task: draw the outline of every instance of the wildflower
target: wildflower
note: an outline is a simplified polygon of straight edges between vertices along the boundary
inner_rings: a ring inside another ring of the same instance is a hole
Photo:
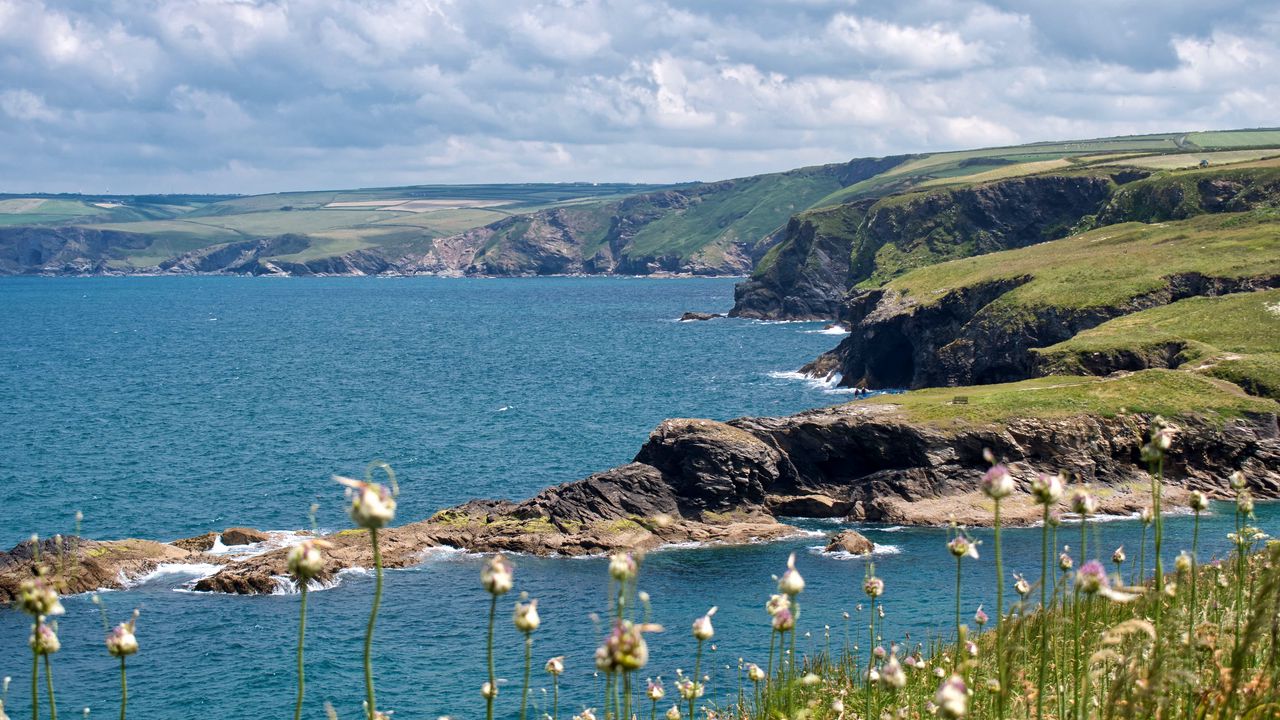
[[[107,635],[105,642],[109,654],[115,657],[124,657],[135,654],[140,649],[135,634],[135,626],[138,614],[135,609],[134,616],[129,621],[118,625]]]
[[[845,708],[842,700],[838,697],[832,701],[831,706],[832,711],[838,715],[843,713]]]
[[[659,679],[658,683],[651,680],[648,683],[646,694],[651,701],[656,703],[665,697],[665,690]]]
[[[1016,581],[1014,587],[1016,592],[1024,599],[1031,591],[1031,587],[1027,580],[1023,576],[1015,574]]]
[[[1048,514],[1048,523],[1050,527],[1057,527],[1061,525],[1062,517],[1060,511],[1054,510]]]
[[[549,659],[545,666],[545,672],[554,676],[558,676],[564,672],[564,656],[558,656]]]
[[[875,668],[868,669],[867,679],[869,684],[875,684],[879,683],[880,679],[880,675],[879,671]]]
[[[1178,430],[1177,426],[1167,423],[1162,417],[1157,416],[1153,423],[1153,431],[1151,437],[1151,441],[1154,446],[1161,451],[1167,451],[1171,448],[1175,435]]]
[[[573,716],[573,720],[596,720],[596,717],[594,713],[594,709],[584,709],[582,713],[578,715]]]
[[[347,512],[358,527],[374,530],[384,527],[394,519],[396,508],[396,501],[393,492],[382,484],[357,480],[334,475],[335,480],[346,487],[350,505]]]
[[[1064,491],[1064,484],[1062,475],[1050,475],[1041,473],[1032,481],[1031,491],[1038,504],[1047,505],[1052,505],[1060,500]]]
[[[1203,492],[1197,490],[1190,493],[1188,504],[1191,509],[1196,512],[1201,512],[1208,509],[1208,500],[1206,496]]]
[[[795,568],[795,553],[791,553],[787,562],[787,569],[779,580],[778,585],[779,591],[788,596],[793,597],[803,591],[805,584],[804,580]]]
[[[876,646],[873,651],[873,655],[878,659],[883,659],[886,657],[887,653],[883,646]]]
[[[537,610],[537,600],[533,599],[526,603],[516,602],[515,607],[513,620],[515,626],[520,632],[528,634],[537,630],[540,624],[540,617]]]
[[[626,620],[616,622],[613,629],[596,652],[596,667],[603,672],[634,671],[643,667],[648,661],[648,648],[643,636],[645,632],[661,632],[661,626],[649,624],[635,624]]]
[[[1244,489],[1246,485],[1246,477],[1242,471],[1237,470],[1231,473],[1229,477],[1229,483],[1231,488],[1238,491]]]
[[[46,617],[63,615],[65,610],[61,603],[57,592],[41,575],[35,578],[23,581],[19,588],[18,603],[24,612],[35,617]]]
[[[492,595],[499,596],[510,591],[513,586],[513,566],[500,554],[496,554],[486,561],[481,570],[481,579],[483,588]]]
[[[959,534],[948,543],[947,546],[952,555],[958,558],[969,557],[973,559],[978,559],[977,542],[971,540],[963,534]]]
[[[982,477],[981,486],[983,492],[993,499],[999,499],[1012,494],[1014,487],[1013,479],[1006,467],[1000,463],[990,468]]]
[[[772,626],[775,631],[780,633],[789,631],[793,629],[795,625],[795,620],[789,608],[784,607],[773,615]]]
[[[316,538],[312,538],[303,541],[291,547],[287,556],[287,567],[290,574],[300,583],[305,583],[317,577],[323,570],[325,561],[320,548],[331,547],[330,543]]]
[[[771,596],[769,601],[766,604],[766,610],[770,616],[775,616],[782,610],[790,608],[790,600],[788,596],[784,594],[776,594]]]
[[[638,567],[636,561],[631,553],[618,553],[610,556],[609,569],[609,573],[612,578],[620,582],[625,582],[635,577],[638,571]]]
[[[489,681],[485,681],[482,685],[481,690],[481,696],[487,700],[491,700],[497,697],[498,693],[498,688],[496,683],[490,683]]]
[[[1185,550],[1179,554],[1175,560],[1175,568],[1178,573],[1190,572],[1192,565],[1192,560],[1190,555]]]
[[[1245,490],[1238,491],[1236,502],[1238,512],[1243,515],[1252,515],[1254,511],[1254,501],[1250,493]]]
[[[756,664],[752,663],[747,665],[747,675],[749,680],[754,683],[761,683],[765,678],[765,671]]]
[[[801,680],[802,685],[807,686],[812,686],[817,684],[820,682],[821,678],[814,673],[810,672],[805,675]]]
[[[933,673],[937,678],[942,679],[946,674],[945,670],[940,666],[934,668]]]
[[[873,599],[883,594],[884,588],[884,581],[877,577],[872,575],[864,581],[864,591],[869,597]]]
[[[703,696],[705,690],[704,685],[700,682],[696,682],[692,679],[688,677],[683,677],[676,682],[677,690],[682,698],[687,701],[695,700]]]
[[[1126,555],[1122,545],[1113,551],[1112,558],[1112,562],[1117,565],[1123,564],[1126,560]]]
[[[904,687],[907,681],[906,675],[897,659],[896,654],[891,654],[888,661],[884,666],[881,672],[881,680],[886,686],[898,689]]]
[[[1153,510],[1149,507],[1143,507],[1139,513],[1139,518],[1142,525],[1149,526],[1153,520]]]
[[[33,626],[32,633],[29,638],[29,645],[36,655],[49,655],[58,652],[61,646],[55,631],[51,626],[40,621],[38,624]]]
[[[702,641],[710,640],[714,635],[714,630],[712,625],[711,618],[715,613],[717,608],[713,606],[707,613],[695,620],[692,626],[692,631],[693,635],[697,640]]]
[[[665,720],[681,720],[682,715],[678,707],[673,704],[671,708],[665,713]]]
[[[983,610],[981,604],[975,612],[974,619],[975,623],[980,627],[985,625],[989,621],[989,617]]]
[[[1071,501],[1071,508],[1073,512],[1082,517],[1094,514],[1097,509],[1097,499],[1084,486],[1075,488],[1072,494]]]
[[[1090,560],[1081,567],[1077,574],[1077,585],[1082,592],[1091,595],[1097,593],[1107,582],[1105,571],[1100,563],[1095,560]]]
[[[1069,572],[1073,566],[1073,561],[1070,555],[1069,555],[1067,546],[1064,546],[1064,551],[1060,554],[1058,563],[1059,567],[1062,572]]]
[[[936,694],[935,699],[939,712],[942,717],[953,719],[963,718],[967,714],[968,708],[968,690],[962,677],[957,674],[953,674],[940,686]]]
[[[979,649],[975,641],[966,641],[964,648],[965,652],[971,657],[978,657]]]

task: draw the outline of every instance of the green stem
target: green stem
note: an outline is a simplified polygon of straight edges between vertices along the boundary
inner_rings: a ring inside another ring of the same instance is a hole
[[[1135,585],[1143,585],[1145,582],[1145,559],[1146,537],[1147,527],[1144,522],[1141,531],[1140,554],[1138,574],[1138,578]]]
[[[703,646],[703,641],[699,639],[697,645],[695,660],[695,666],[693,680],[693,691],[689,699],[689,720],[693,720],[695,707],[696,695],[696,690],[701,677],[700,670],[700,665]]]
[[[875,628],[875,621],[876,617],[875,608],[875,597],[870,598],[870,623],[869,627],[868,666],[865,683],[866,693],[866,718],[872,718],[872,685],[870,681],[870,671],[874,668]]]
[[[122,655],[120,659],[121,665],[121,697],[120,720],[126,720],[126,711],[128,695],[126,668],[126,658]]]
[[[1004,582],[1002,564],[1002,556],[1000,526],[1000,498],[994,498],[994,549],[997,579],[997,603],[996,630],[997,674],[1000,686],[997,695],[997,701],[998,717],[1003,720],[1005,713],[1006,681],[1005,674],[1004,639],[1004,624],[1003,620],[1004,610]]]
[[[553,675],[553,709],[552,720],[558,720],[558,675]]]
[[[39,720],[38,680],[39,678],[39,655],[33,648],[32,655],[33,659],[32,666],[32,686],[31,691],[32,713],[32,720]],[[33,625],[33,632],[38,632],[38,625]]]
[[[45,653],[44,658],[44,668],[47,694],[50,706],[50,716],[51,720],[57,720],[57,716],[56,701],[54,691],[54,685],[51,670],[51,665],[49,655]]]
[[[961,582],[962,578],[961,569],[961,558],[957,556],[956,563],[956,577],[955,620],[955,636],[958,644],[960,637],[961,615]],[[957,653],[957,664],[959,660],[959,653]]]
[[[1040,631],[1040,653],[1038,673],[1037,719],[1042,720],[1044,713],[1044,696],[1046,689],[1046,682],[1049,624],[1047,600],[1048,567],[1049,505],[1046,501],[1043,513],[1042,536],[1042,569],[1040,585],[1040,614],[1041,618]]]
[[[488,691],[486,695],[486,714],[487,720],[493,720],[493,702],[496,689],[496,679],[493,642],[496,614],[497,594],[491,597],[491,605],[489,615],[487,642]]]
[[[522,694],[520,720],[526,720],[526,715],[528,696],[530,687],[531,675],[532,633],[526,633],[525,651],[524,685]]]
[[[296,657],[298,684],[294,720],[300,720],[305,689],[304,650],[307,610],[307,581],[300,578],[301,594],[299,629],[299,634]],[[122,659],[122,675],[123,673],[123,657]],[[122,704],[122,720],[124,716]]]
[[[379,550],[377,528],[370,528],[370,533],[375,569],[375,590],[370,614],[367,624],[364,646],[363,658],[366,689],[367,715],[370,720],[375,720],[377,711],[372,663],[372,645],[375,626],[382,595],[383,583],[383,577],[381,557]]]

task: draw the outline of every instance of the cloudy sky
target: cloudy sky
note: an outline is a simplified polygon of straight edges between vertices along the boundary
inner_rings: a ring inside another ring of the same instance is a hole
[[[1131,133],[1280,125],[1280,4],[1270,0],[1072,0],[786,0],[658,0],[527,2],[512,0],[281,0],[0,0],[0,191],[243,192],[447,182],[567,181],[671,181],[730,177],[872,155]]]

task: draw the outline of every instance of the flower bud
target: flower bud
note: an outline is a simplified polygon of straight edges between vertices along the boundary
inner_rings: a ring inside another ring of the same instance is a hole
[[[681,720],[681,712],[677,706],[673,704],[671,708],[669,708],[665,715],[665,720]]]
[[[957,674],[953,674],[940,686],[935,696],[935,702],[940,716],[953,720],[965,717],[968,710],[968,690],[962,677]]]
[[[883,594],[884,590],[884,584],[883,580],[871,574],[864,582],[864,592],[871,598],[876,598]]]
[[[1190,572],[1192,565],[1192,560],[1190,555],[1184,551],[1179,554],[1175,560],[1175,568],[1177,573],[1181,573]]]
[[[58,652],[61,646],[58,638],[53,628],[42,621],[33,627],[29,640],[29,646],[36,655],[49,655]]]
[[[126,657],[134,654],[140,649],[134,633],[138,613],[135,609],[133,618],[128,622],[117,625],[107,636],[105,642],[109,654],[115,657]]]
[[[747,675],[749,680],[754,683],[761,683],[765,678],[765,671],[756,664],[752,663],[747,666]]]
[[[1024,598],[1031,593],[1031,586],[1025,578],[1019,575],[1016,579],[1014,586],[1015,591]]]
[[[974,622],[980,627],[984,626],[989,621],[989,617],[983,610],[981,604],[974,613]]]
[[[794,630],[795,620],[789,608],[781,608],[773,615],[772,626],[775,631],[780,633]]]
[[[1238,512],[1243,515],[1252,515],[1254,511],[1254,502],[1250,493],[1246,490],[1240,490],[1237,495],[1236,502]]]
[[[1071,508],[1073,512],[1082,517],[1086,517],[1095,513],[1097,509],[1097,498],[1084,487],[1078,487],[1073,490],[1071,501]]]
[[[633,578],[637,575],[638,569],[637,563],[631,553],[617,553],[610,556],[609,569],[609,573],[612,578],[619,582],[625,582]]]
[[[978,559],[977,542],[973,541],[963,534],[959,534],[949,542],[947,546],[950,553],[957,558],[968,557],[974,559]]]
[[[500,554],[496,554],[486,561],[481,570],[481,579],[483,588],[492,595],[499,596],[510,591],[513,586],[513,566]]]
[[[515,606],[513,620],[515,627],[521,632],[526,634],[531,633],[537,630],[540,624],[540,617],[537,610],[537,600],[533,599],[526,603],[517,602]]]
[[[31,579],[25,580],[19,585],[18,604],[24,612],[34,617],[46,617],[63,615],[65,610],[61,603],[57,592],[42,576]]]
[[[715,613],[717,608],[713,606],[707,613],[695,620],[692,626],[692,631],[693,635],[697,640],[702,641],[710,640],[714,635],[714,630],[712,625],[711,618]]]
[[[492,684],[488,681],[485,681],[482,685],[481,692],[481,696],[487,700],[492,700],[498,696],[498,688],[496,684]]]
[[[353,522],[359,527],[370,529],[378,529],[386,526],[394,519],[396,508],[396,501],[393,494],[386,486],[376,483],[361,481],[334,475],[335,480],[346,487],[350,503],[348,511]]]
[[[1229,483],[1231,488],[1238,491],[1244,489],[1246,485],[1246,477],[1242,471],[1237,470],[1231,473],[1229,477]]]
[[[558,656],[549,659],[545,666],[545,672],[554,676],[558,676],[564,672],[564,656]]]
[[[1203,492],[1197,490],[1190,492],[1188,504],[1191,509],[1196,512],[1202,512],[1208,509],[1208,500],[1206,496]]]
[[[329,546],[327,542],[317,539],[307,539],[291,547],[287,555],[287,568],[291,575],[300,583],[304,584],[317,577],[324,569],[325,560],[321,551],[321,547]]]
[[[1052,505],[1060,500],[1064,492],[1064,483],[1062,475],[1050,475],[1041,473],[1032,481],[1031,488],[1032,494],[1035,498],[1037,503],[1044,505]]]
[[[787,562],[787,569],[777,583],[779,591],[788,596],[793,597],[803,591],[805,584],[804,580],[795,568],[795,553],[791,553]]]
[[[769,601],[766,604],[766,610],[770,616],[776,616],[780,610],[789,609],[791,603],[789,597],[784,594],[776,594],[771,596]]]
[[[1095,594],[1108,585],[1105,570],[1097,560],[1089,560],[1078,571],[1076,580],[1078,589],[1088,595]]]
[[[1014,487],[1013,479],[1006,467],[1001,464],[997,464],[988,470],[982,477],[981,486],[983,492],[993,499],[999,499],[1012,494]]]
[[[1126,555],[1122,545],[1113,551],[1112,558],[1112,562],[1118,566],[1126,561]]]
[[[656,703],[665,697],[665,690],[661,682],[657,682],[649,681],[646,692],[647,696],[651,701]]]

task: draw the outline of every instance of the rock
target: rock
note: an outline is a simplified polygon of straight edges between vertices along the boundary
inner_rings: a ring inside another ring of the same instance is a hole
[[[254,544],[264,542],[269,539],[269,534],[255,529],[242,527],[232,527],[224,530],[221,535],[223,544],[230,546],[238,546]]]
[[[797,496],[778,496],[772,495],[767,498],[767,505],[770,511],[776,515],[783,516],[818,518],[831,518],[847,516],[853,507],[851,502],[837,500],[822,494],[809,494]]]
[[[698,321],[702,321],[725,317],[725,315],[721,313],[709,313],[690,311],[688,311],[683,313],[679,320],[681,322]]]
[[[84,593],[100,589],[121,589],[127,580],[139,577],[154,570],[160,563],[222,563],[224,559],[153,541],[134,539],[114,541],[96,541],[70,536],[63,538],[60,546],[50,539],[41,542],[40,555],[44,567],[53,571],[52,577],[61,587],[64,594]],[[13,602],[20,584],[34,574],[33,547],[29,540],[6,552],[0,552],[0,603]]]
[[[871,554],[874,548],[874,543],[858,532],[853,530],[844,530],[833,536],[823,552],[844,552],[854,555],[866,555]]]
[[[215,532],[211,532],[195,537],[176,540],[171,543],[175,547],[195,552],[206,552],[212,549],[219,538],[221,534]]]

